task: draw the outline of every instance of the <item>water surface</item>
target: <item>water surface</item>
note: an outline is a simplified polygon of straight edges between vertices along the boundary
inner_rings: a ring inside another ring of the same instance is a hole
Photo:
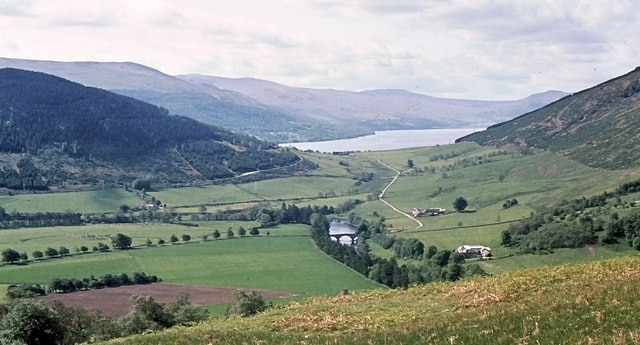
[[[483,128],[464,128],[460,129],[436,129],[414,130],[399,130],[377,131],[373,135],[369,135],[355,138],[325,141],[310,142],[288,143],[279,144],[283,147],[295,147],[301,150],[310,150],[324,152],[359,151],[377,151],[429,146],[441,145],[454,143],[456,139],[461,137],[485,129]]]

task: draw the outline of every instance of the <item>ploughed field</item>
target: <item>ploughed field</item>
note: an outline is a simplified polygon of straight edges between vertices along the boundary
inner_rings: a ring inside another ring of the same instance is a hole
[[[99,311],[103,315],[116,318],[127,314],[130,310],[132,296],[151,296],[158,302],[167,304],[175,300],[176,296],[182,293],[188,294],[189,300],[194,306],[203,306],[227,303],[233,301],[234,288],[215,287],[199,285],[195,285],[160,283],[126,286],[100,289],[61,294],[50,294],[40,298],[51,304],[55,301],[59,301],[68,306],[79,307],[91,312]],[[292,293],[279,291],[265,290],[257,290],[264,298],[290,297]]]

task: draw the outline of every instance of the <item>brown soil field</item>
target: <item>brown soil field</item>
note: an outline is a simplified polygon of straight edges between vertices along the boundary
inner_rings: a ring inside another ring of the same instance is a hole
[[[68,306],[79,307],[91,312],[100,311],[102,315],[113,317],[119,317],[128,313],[131,306],[131,297],[136,295],[151,296],[160,303],[169,303],[173,301],[179,292],[189,293],[189,301],[196,306],[227,303],[233,300],[233,292],[238,289],[232,288],[176,284],[156,283],[147,285],[137,285],[84,291],[62,294],[50,294],[41,298],[51,305],[55,301],[59,301]],[[265,290],[257,290],[265,298],[293,296],[293,294],[288,292]]]

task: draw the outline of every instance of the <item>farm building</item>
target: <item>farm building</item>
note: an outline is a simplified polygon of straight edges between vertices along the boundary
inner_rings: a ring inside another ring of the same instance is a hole
[[[336,219],[332,219],[330,223],[329,234],[332,241],[341,243],[341,244],[350,246],[354,245],[357,239],[357,227],[349,222],[345,220]]]
[[[428,208],[424,209],[414,208],[412,212],[412,216],[414,217],[418,217],[426,215],[431,216],[443,215],[447,214],[447,210],[443,208]]]
[[[485,258],[491,256],[491,248],[480,245],[460,245],[456,250],[457,252],[465,255],[466,257],[473,258],[481,257]]]

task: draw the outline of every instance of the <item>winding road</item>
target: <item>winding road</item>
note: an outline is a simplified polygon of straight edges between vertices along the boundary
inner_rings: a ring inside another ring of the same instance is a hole
[[[415,228],[408,230],[415,230],[420,228],[424,225],[421,221],[406,213],[402,211],[384,199],[384,196],[389,187],[398,179],[401,173],[400,171],[385,163],[378,159],[378,162],[396,173],[395,177],[390,182],[381,192],[378,197],[380,201],[388,206],[396,212],[401,214],[410,219],[414,221],[418,224]]]

